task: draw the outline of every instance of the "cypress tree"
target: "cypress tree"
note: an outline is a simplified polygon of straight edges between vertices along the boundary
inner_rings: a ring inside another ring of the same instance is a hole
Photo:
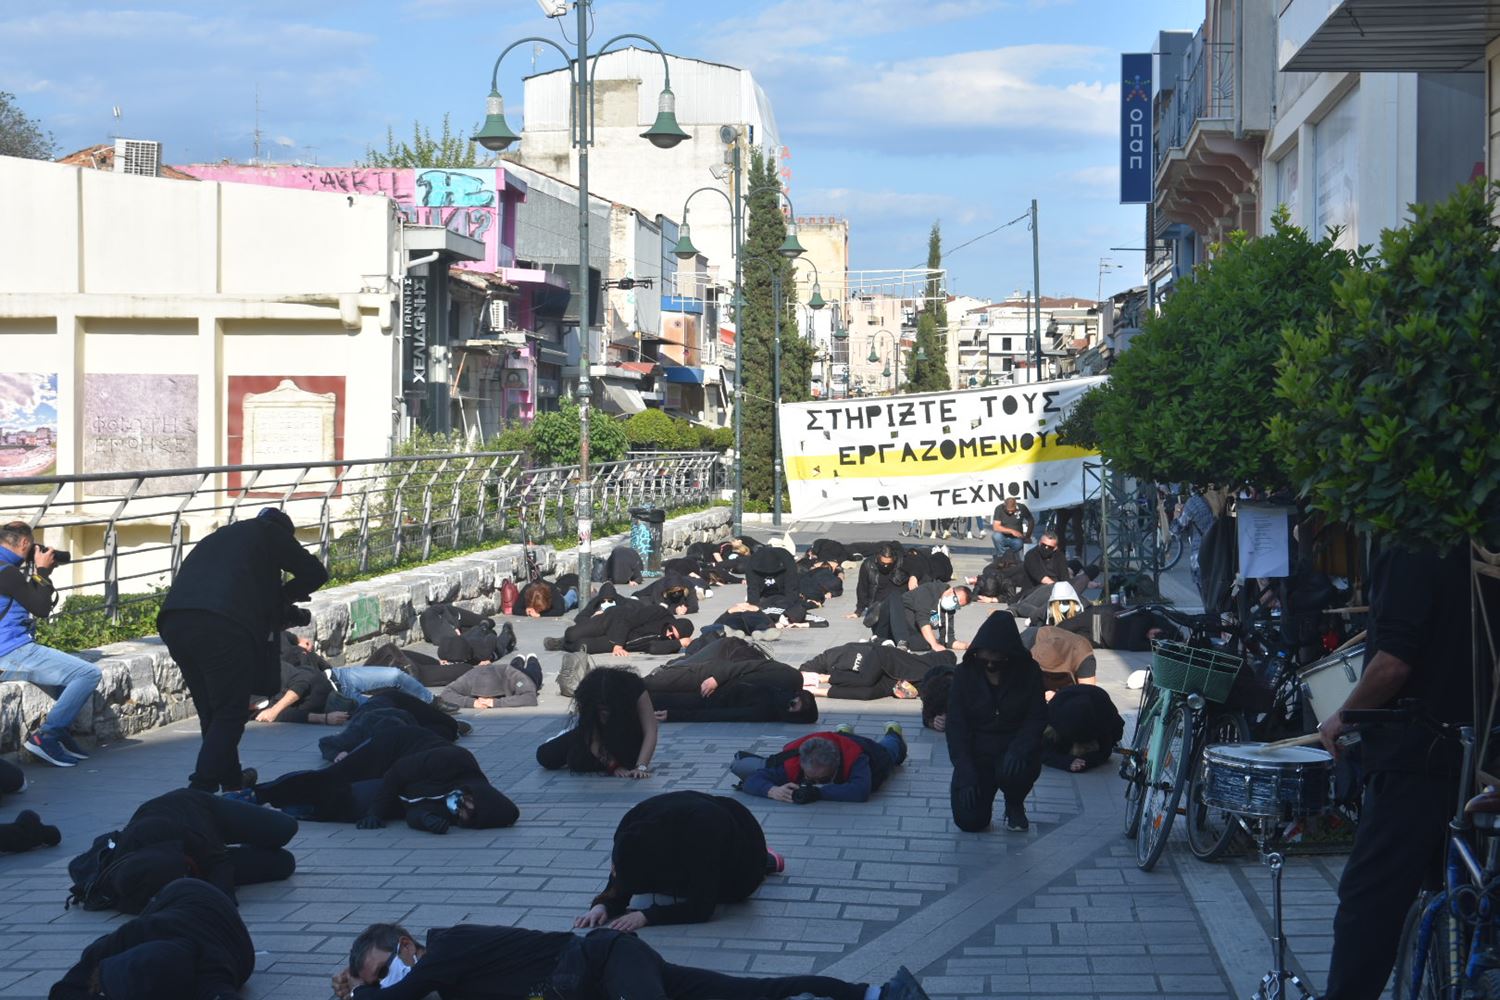
[[[942,258],[940,223],[934,222],[930,233],[927,263],[928,275],[925,291],[925,300],[919,316],[915,346],[907,358],[905,385],[909,392],[942,391],[951,388],[947,364],[946,343],[947,331],[946,294],[941,276]],[[918,360],[919,351],[926,355],[926,360]]]

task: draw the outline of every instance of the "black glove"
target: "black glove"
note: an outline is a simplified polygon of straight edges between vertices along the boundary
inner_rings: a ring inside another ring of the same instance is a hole
[[[821,797],[821,791],[816,785],[799,785],[794,791],[792,797],[793,804],[806,804],[818,801]]]
[[[385,824],[383,820],[379,816],[370,815],[362,818],[356,824],[357,829],[365,830],[378,829],[384,828]]]
[[[1022,778],[1027,770],[1027,761],[1025,757],[1012,752],[1006,754],[1000,765],[1000,775],[1003,781],[1013,782]]]
[[[955,799],[958,807],[966,811],[971,811],[977,809],[979,797],[978,790],[975,786],[964,786],[957,789],[955,793]]]
[[[437,812],[430,811],[422,814],[420,822],[423,829],[434,834],[446,834],[450,827],[450,819]]]
[[[282,628],[292,628],[308,626],[312,621],[312,616],[309,610],[288,602],[284,604],[282,612]]]

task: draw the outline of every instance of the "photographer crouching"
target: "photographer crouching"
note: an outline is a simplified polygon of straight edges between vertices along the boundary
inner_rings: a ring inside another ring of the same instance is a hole
[[[209,792],[236,791],[255,780],[241,768],[238,745],[248,720],[252,692],[280,689],[280,632],[285,628],[309,624],[309,612],[296,607],[329,579],[327,569],[297,541],[293,521],[281,509],[265,508],[253,519],[227,524],[201,539],[183,561],[157,618],[158,631],[186,681],[204,739],[188,786]]]
[[[50,614],[57,598],[50,577],[54,566],[68,561],[68,554],[36,544],[30,524],[16,520],[0,527],[0,681],[25,681],[56,694],[56,702],[39,728],[22,742],[22,748],[40,759],[59,767],[71,767],[89,756],[68,732],[73,722],[98,685],[102,673],[95,664],[35,642],[36,624]]]

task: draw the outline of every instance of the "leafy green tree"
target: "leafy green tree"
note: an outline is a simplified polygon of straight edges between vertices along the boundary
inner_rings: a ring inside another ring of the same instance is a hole
[[[795,289],[792,264],[776,252],[786,238],[786,221],[780,206],[780,180],[773,160],[757,152],[752,155],[749,186],[749,213],[743,259],[744,305],[740,318],[745,383],[736,405],[743,406],[743,462],[745,499],[766,502],[771,498],[773,479],[773,347],[776,311],[773,296],[773,274],[779,277],[782,299],[783,399],[806,398],[807,378],[798,374],[801,342],[795,320]]]
[[[532,456],[535,464],[541,466],[572,465],[577,463],[579,454],[580,428],[578,406],[571,400],[566,400],[558,410],[539,414],[532,426]],[[591,462],[604,462],[618,460],[626,454],[628,443],[622,422],[596,408],[590,412]]]
[[[1112,383],[1105,382],[1091,389],[1081,396],[1064,418],[1056,427],[1055,435],[1058,443],[1071,446],[1097,450],[1100,446],[1097,422],[1100,411],[1106,404],[1107,394],[1112,390]]]
[[[473,168],[482,166],[479,156],[479,147],[471,140],[457,135],[452,131],[449,113],[444,113],[440,134],[434,139],[430,129],[414,120],[411,142],[397,141],[393,129],[388,128],[386,152],[381,152],[369,146],[364,159],[358,166],[378,168]],[[478,131],[477,126],[469,133]]]
[[[1332,304],[1334,283],[1357,265],[1358,255],[1335,247],[1332,235],[1316,241],[1290,223],[1284,209],[1276,212],[1271,233],[1254,239],[1238,231],[1209,260],[1180,281],[1158,315],[1151,316],[1111,371],[1112,388],[1101,400],[1095,422],[1100,450],[1118,471],[1149,480],[1197,483],[1250,483],[1272,487],[1290,485],[1289,454],[1272,443],[1268,430],[1269,419],[1283,406],[1274,397],[1275,366],[1283,325],[1308,326]]]
[[[15,95],[0,90],[0,156],[8,156],[35,159],[51,159],[54,154],[54,140],[52,134],[44,130],[38,120],[27,117],[16,102]]]
[[[946,351],[946,296],[941,275],[942,259],[940,223],[935,221],[930,232],[927,265],[929,271],[925,291],[925,301],[919,316],[915,344],[904,365],[905,387],[911,392],[943,391],[951,388]]]
[[[698,446],[698,434],[688,422],[673,418],[661,410],[649,408],[624,420],[624,431],[631,448],[647,450],[695,450]]]
[[[1293,478],[1316,509],[1402,544],[1445,550],[1469,537],[1500,550],[1500,238],[1493,193],[1480,181],[1462,187],[1444,204],[1411,206],[1411,224],[1383,234],[1375,267],[1342,273],[1333,291],[1333,301],[1316,317],[1300,316],[1286,326],[1275,388],[1278,410],[1271,422],[1271,444],[1287,456]]]

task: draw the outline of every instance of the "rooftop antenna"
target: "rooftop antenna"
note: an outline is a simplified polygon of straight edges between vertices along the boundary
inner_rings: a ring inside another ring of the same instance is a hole
[[[253,156],[252,163],[257,164],[261,163],[262,133],[260,125],[260,92],[258,82],[255,89],[255,112],[253,138]]]
[[[115,131],[109,136],[112,140],[120,137],[120,133],[122,120],[122,108],[118,105],[113,105],[111,111],[115,126]]]

